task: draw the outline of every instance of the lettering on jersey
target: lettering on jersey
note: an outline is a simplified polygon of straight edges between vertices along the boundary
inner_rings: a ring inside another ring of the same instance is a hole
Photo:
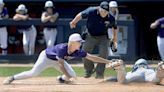
[[[106,27],[108,27],[110,23],[110,21],[106,21],[104,22]]]
[[[75,57],[68,56],[64,56],[64,60],[70,60],[74,58]],[[59,60],[60,59],[57,55],[56,58],[57,59]]]

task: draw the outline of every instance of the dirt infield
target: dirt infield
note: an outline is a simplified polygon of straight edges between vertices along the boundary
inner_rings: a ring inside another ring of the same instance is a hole
[[[23,80],[15,81],[10,85],[2,85],[2,81],[6,78],[2,77],[0,79],[0,92],[164,92],[164,85],[154,85],[149,83],[133,83],[126,85],[122,85],[114,82],[102,83],[99,82],[103,80],[92,78],[87,79],[79,77],[77,81],[73,84],[62,84],[58,83],[54,77],[39,77]],[[163,83],[164,84],[164,80]]]

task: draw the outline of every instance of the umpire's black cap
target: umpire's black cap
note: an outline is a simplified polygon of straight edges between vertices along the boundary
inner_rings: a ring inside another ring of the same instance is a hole
[[[104,1],[100,3],[100,7],[106,10],[107,11],[109,11],[109,6],[108,2]]]

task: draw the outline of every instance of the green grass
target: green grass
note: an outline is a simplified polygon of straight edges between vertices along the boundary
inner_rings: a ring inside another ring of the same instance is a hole
[[[32,67],[0,67],[0,76],[3,77],[9,76],[25,71],[30,70]],[[61,75],[61,73],[57,71],[53,68],[49,68],[45,70],[38,76],[56,76]],[[73,68],[75,71],[77,75],[78,76],[82,76],[80,77],[84,76],[84,68],[82,67],[73,67]],[[112,76],[117,74],[116,73],[115,71],[111,69],[112,70],[106,69],[105,72],[105,76],[110,76],[108,75]],[[126,68],[127,71],[130,71],[130,68]]]

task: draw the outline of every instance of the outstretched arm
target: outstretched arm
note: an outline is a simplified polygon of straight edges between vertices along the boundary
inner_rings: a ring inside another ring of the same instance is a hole
[[[93,55],[87,53],[87,56],[85,58],[94,62],[100,63],[104,63],[109,64],[107,63],[112,63],[112,61],[110,60],[105,59],[97,56]]]
[[[52,14],[52,19],[51,17],[50,22],[54,22],[58,19],[59,15],[60,14],[56,12],[53,16]]]
[[[53,17],[45,14],[47,13],[43,13],[41,17],[41,21],[44,23],[49,21],[49,20]]]
[[[89,8],[88,8],[81,12],[77,14],[75,18],[70,22],[70,28],[75,28],[77,23],[83,18],[87,18],[89,14],[92,9],[90,6]]]
[[[29,19],[29,16],[27,15],[15,14],[16,15],[12,18],[16,21],[23,20],[25,20]]]
[[[77,14],[75,18],[70,22],[70,26],[71,28],[75,28],[77,23],[82,19],[81,13]]]
[[[150,27],[151,29],[155,29],[159,24],[159,21],[157,20],[151,24]]]

